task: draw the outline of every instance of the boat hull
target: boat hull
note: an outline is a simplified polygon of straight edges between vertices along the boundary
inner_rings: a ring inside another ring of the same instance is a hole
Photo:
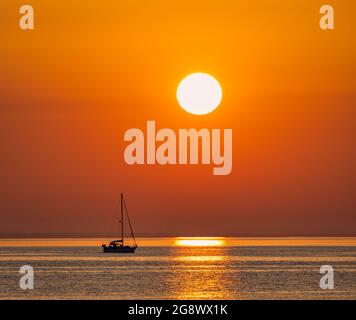
[[[119,246],[113,247],[115,246],[104,246],[103,248],[103,252],[106,253],[135,253],[135,251],[137,247],[123,246]]]

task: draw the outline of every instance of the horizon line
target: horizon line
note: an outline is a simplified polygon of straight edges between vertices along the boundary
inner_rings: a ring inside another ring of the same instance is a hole
[[[226,234],[227,235],[217,234],[214,235],[210,234],[201,235],[183,234],[178,234],[174,235],[170,234],[140,234],[135,237],[138,238],[206,238],[349,238],[356,237],[356,234],[287,234],[289,235],[283,234]],[[116,233],[99,234],[85,233],[80,234],[76,233],[34,233],[28,234],[18,233],[0,234],[0,239],[7,239],[12,238],[12,239],[49,238],[107,238],[113,238],[118,237]]]

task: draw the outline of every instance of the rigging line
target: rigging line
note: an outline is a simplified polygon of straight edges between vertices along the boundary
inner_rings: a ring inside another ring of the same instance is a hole
[[[123,203],[125,208],[125,210],[128,220],[131,232],[131,234],[133,238],[135,245],[136,246],[137,246],[135,238],[132,227],[130,219],[128,212],[128,209],[127,208],[125,199],[123,199]]]

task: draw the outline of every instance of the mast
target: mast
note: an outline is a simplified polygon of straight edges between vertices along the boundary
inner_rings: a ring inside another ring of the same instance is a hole
[[[124,244],[124,224],[123,217],[124,219],[123,212],[123,195],[121,192],[121,241],[123,246]]]
[[[133,231],[133,230],[131,222],[128,211],[125,200],[123,198],[123,202],[125,210],[129,224],[130,229],[132,238],[133,238],[134,244],[136,248],[137,246],[137,245]]]

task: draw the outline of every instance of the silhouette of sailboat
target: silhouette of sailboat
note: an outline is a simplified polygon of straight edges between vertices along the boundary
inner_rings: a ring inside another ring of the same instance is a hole
[[[105,245],[107,244],[102,244],[103,252],[106,253],[134,253],[137,247],[132,227],[127,208],[124,198],[123,194],[121,193],[120,197],[121,203],[121,239],[117,240],[114,240],[110,242],[109,246]],[[124,244],[124,211],[125,211],[133,240],[134,242],[134,246],[129,246]]]

